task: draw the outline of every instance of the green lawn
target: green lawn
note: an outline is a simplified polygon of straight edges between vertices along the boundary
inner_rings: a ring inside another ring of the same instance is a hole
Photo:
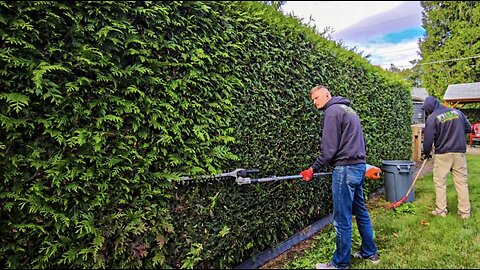
[[[368,204],[374,229],[376,242],[381,258],[380,264],[375,265],[360,259],[352,259],[350,268],[361,269],[468,269],[480,268],[480,156],[467,154],[468,168],[468,179],[472,211],[470,220],[463,220],[457,216],[457,198],[452,179],[449,174],[447,190],[449,215],[445,218],[431,216],[430,213],[434,206],[435,199],[432,173],[428,173],[424,177],[417,180],[415,187],[415,200],[410,203],[404,203],[395,210],[388,207],[391,203],[385,200],[385,196],[381,196],[371,199]],[[284,269],[314,269],[316,263],[329,261],[335,248],[335,236],[333,228],[330,224],[325,230],[314,237],[311,245],[298,255],[281,266]],[[354,226],[352,250],[358,250],[360,243],[360,237],[356,228]]]

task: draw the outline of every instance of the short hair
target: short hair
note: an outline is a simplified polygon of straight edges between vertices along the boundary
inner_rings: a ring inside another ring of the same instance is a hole
[[[312,96],[314,92],[318,91],[319,90],[324,89],[328,91],[328,88],[326,86],[322,85],[318,85],[314,87],[310,90],[310,91],[309,95]]]

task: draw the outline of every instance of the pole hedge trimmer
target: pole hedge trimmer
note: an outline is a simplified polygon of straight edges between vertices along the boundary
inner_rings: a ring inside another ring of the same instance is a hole
[[[235,181],[238,185],[251,184],[265,182],[286,180],[295,179],[301,179],[302,177],[301,175],[279,176],[275,176],[263,178],[255,178],[245,177],[250,173],[256,173],[260,170],[250,170],[239,168],[229,172],[216,175],[215,174],[214,178],[235,177]],[[381,175],[381,171],[378,167],[367,164],[366,172],[365,176],[367,179],[376,180],[380,179]],[[326,172],[324,173],[315,173],[314,177],[320,176],[331,175],[333,174],[330,172]],[[181,180],[185,181],[194,180],[189,177],[182,177]],[[208,179],[212,178],[211,176],[200,176],[199,179]]]

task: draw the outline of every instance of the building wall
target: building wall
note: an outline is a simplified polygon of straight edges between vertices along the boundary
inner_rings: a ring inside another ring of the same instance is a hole
[[[412,120],[412,124],[424,124],[425,122],[425,113],[421,108],[423,104],[423,102],[413,102],[413,109]]]

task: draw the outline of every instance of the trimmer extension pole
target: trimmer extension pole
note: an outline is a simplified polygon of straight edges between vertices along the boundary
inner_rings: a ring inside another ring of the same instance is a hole
[[[275,176],[271,177],[254,179],[242,177],[237,178],[236,182],[240,185],[247,184],[251,184],[263,182],[277,181],[295,179],[300,179],[304,177],[300,175],[292,175],[290,176],[281,176],[279,177]],[[372,180],[376,180],[380,179],[381,175],[381,171],[382,170],[377,167],[372,165],[366,164],[366,172],[365,177],[368,179]],[[332,175],[332,174],[333,173],[330,172],[326,173],[315,173],[313,177],[317,176]]]
[[[247,184],[251,184],[263,182],[277,181],[295,179],[300,179],[304,177],[301,175],[292,175],[290,176],[276,176],[264,178],[260,178],[254,179],[242,177],[237,178],[236,182],[240,185]],[[315,177],[317,176],[330,175],[333,173],[329,172],[327,173],[315,173],[314,176]]]
[[[233,177],[236,179],[239,177],[244,177],[249,173],[257,173],[260,171],[256,169],[247,170],[249,169],[246,169],[238,168],[233,171],[216,175],[214,176],[200,176],[196,178],[201,179],[207,179],[229,177]],[[187,177],[181,177],[181,180],[184,181],[190,181],[194,179],[195,178]]]

